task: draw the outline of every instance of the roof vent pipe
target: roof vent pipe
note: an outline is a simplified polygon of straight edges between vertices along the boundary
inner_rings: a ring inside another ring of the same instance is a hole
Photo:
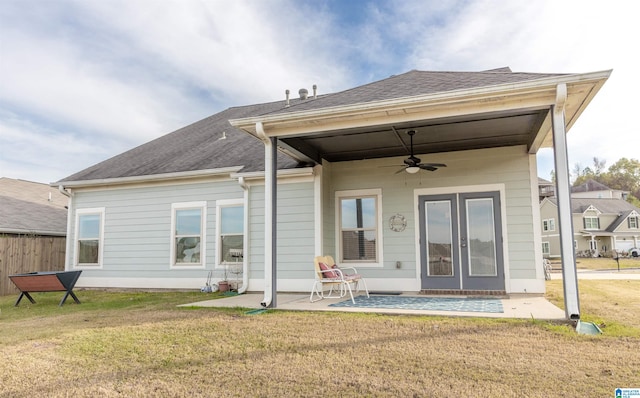
[[[288,89],[285,90],[286,98],[286,102],[285,107],[289,107],[290,106],[290,102],[289,98],[290,90]]]
[[[301,88],[299,91],[299,95],[301,100],[306,100],[308,96],[308,90],[304,88]]]
[[[317,86],[315,83],[313,86],[313,98],[316,99],[317,95]]]

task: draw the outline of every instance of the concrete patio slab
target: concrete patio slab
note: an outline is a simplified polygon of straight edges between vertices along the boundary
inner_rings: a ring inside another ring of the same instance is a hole
[[[470,317],[505,318],[551,320],[565,320],[565,311],[557,307],[541,296],[513,296],[509,298],[501,299],[504,313],[415,310],[400,309],[331,307],[330,305],[349,298],[325,299],[313,303],[309,302],[309,294],[301,294],[279,293],[277,297],[277,310],[346,312],[367,313],[417,315]],[[262,308],[263,294],[251,293],[235,296],[197,302],[182,305],[192,307],[235,308],[258,309]],[[417,297],[426,297],[415,294],[407,293],[402,295]]]

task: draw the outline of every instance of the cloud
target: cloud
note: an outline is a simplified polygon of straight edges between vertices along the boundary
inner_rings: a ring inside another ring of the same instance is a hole
[[[613,3],[603,7],[596,1],[512,1],[480,0],[428,1],[424,0],[347,2],[339,0],[202,1],[196,0],[131,1],[120,0],[100,1],[59,0],[54,2],[5,0],[0,3],[0,110],[0,173],[17,179],[40,172],[39,181],[54,181],[142,143],[231,106],[283,99],[285,88],[293,93],[317,83],[320,93],[334,92],[411,70],[480,70],[510,65],[516,71],[547,72],[585,72],[614,68],[612,77],[569,134],[570,161],[583,161],[599,155],[611,164],[621,156],[633,157],[632,145],[602,145],[602,133],[626,143],[634,139],[633,128],[635,72],[640,66],[630,50],[633,38],[640,37],[632,4]],[[64,163],[52,168],[54,158],[66,159]]]

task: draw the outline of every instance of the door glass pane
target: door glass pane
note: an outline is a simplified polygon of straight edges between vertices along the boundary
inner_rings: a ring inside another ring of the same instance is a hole
[[[451,206],[449,201],[434,201],[425,203],[425,218],[427,240],[428,272],[428,276],[453,276],[452,257],[452,241]]]
[[[495,248],[495,243],[493,202],[493,198],[482,198],[480,199],[468,199],[466,202],[467,222],[469,271],[470,276],[497,276],[497,266]]]

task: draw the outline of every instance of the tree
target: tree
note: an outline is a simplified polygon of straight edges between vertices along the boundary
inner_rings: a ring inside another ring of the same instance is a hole
[[[640,161],[633,159],[622,158],[612,165],[605,171],[606,161],[593,157],[593,168],[589,167],[582,168],[579,163],[575,163],[572,173],[574,179],[573,186],[580,185],[591,179],[601,183],[613,189],[629,192],[628,201],[639,207],[640,207]]]
[[[633,159],[622,158],[609,168],[608,172],[603,175],[603,183],[611,188],[627,191],[636,199],[640,198],[640,161]]]

